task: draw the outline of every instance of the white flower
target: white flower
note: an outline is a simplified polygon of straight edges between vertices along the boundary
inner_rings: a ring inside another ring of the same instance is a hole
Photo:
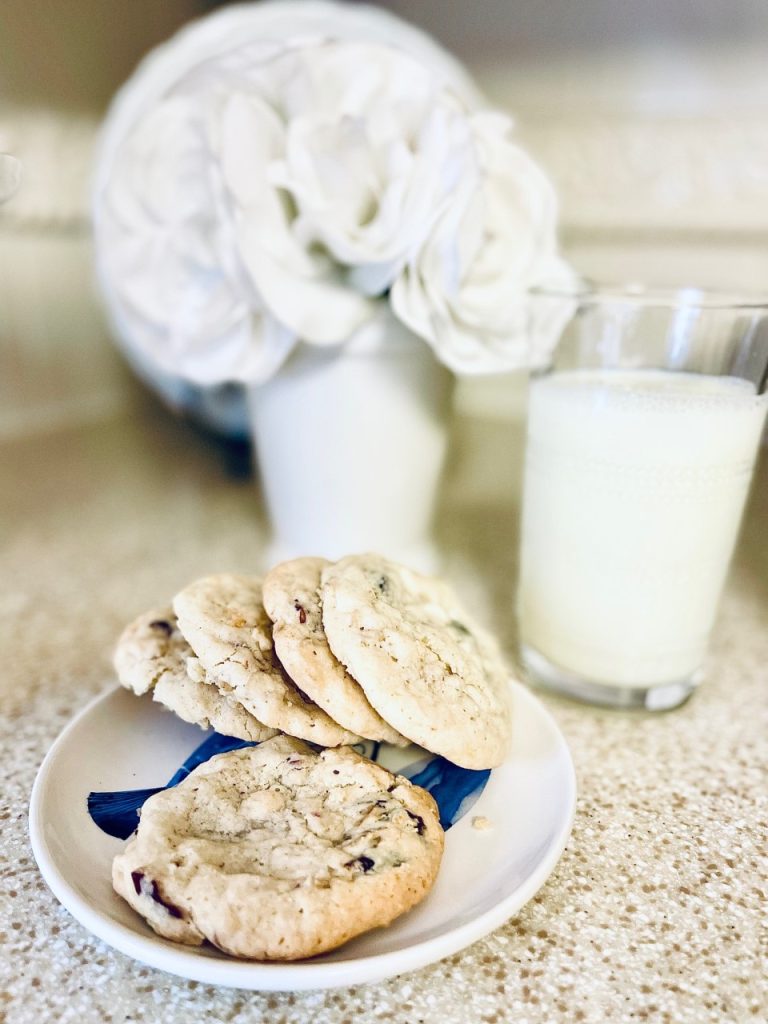
[[[314,343],[336,343],[347,339],[375,314],[369,298],[387,290],[452,200],[461,179],[475,173],[468,121],[460,103],[412,58],[387,47],[349,43],[331,43],[286,54],[269,65],[266,82],[249,81],[250,90],[228,92],[212,134],[231,202],[239,254],[264,307],[299,338]],[[289,83],[287,88],[275,90],[274,83]]]
[[[472,115],[471,122],[480,173],[480,187],[471,182],[445,212],[421,248],[394,284],[390,298],[395,312],[412,330],[427,340],[442,362],[458,373],[491,373],[543,363],[556,339],[561,316],[568,311],[555,302],[529,302],[529,289],[544,285],[570,289],[574,276],[558,254],[556,236],[557,200],[550,182],[526,153],[511,140],[511,120],[500,114],[486,112]]]
[[[97,267],[111,317],[119,335],[138,360],[199,383],[264,380],[278,368],[297,339],[323,344],[346,340],[376,315],[376,297],[392,283],[443,209],[470,152],[461,102],[474,103],[478,97],[460,66],[421,33],[381,10],[319,2],[254,4],[226,9],[192,26],[149,57],[120,94],[106,124],[95,173],[94,216]]]
[[[533,285],[570,283],[570,273],[556,252],[556,197],[547,179],[510,137],[510,122],[500,114],[475,113],[478,98],[460,67],[419,32],[374,8],[297,1],[232,7],[188,29],[148,59],[119,98],[108,121],[97,164],[94,215],[97,264],[113,322],[138,361],[202,384],[263,381],[277,370],[298,340],[323,346],[348,341],[370,324],[386,300],[402,322],[428,341],[442,361],[457,372],[491,372],[539,363],[551,342],[554,326],[539,320],[526,295]]]
[[[222,378],[221,366],[237,367],[240,379],[268,376],[286,356],[292,340],[284,328],[269,319],[255,324],[246,280],[236,260],[231,224],[222,199],[223,191],[190,97],[171,96],[150,111],[125,146],[103,203],[102,226],[110,231],[113,243],[102,246],[100,267],[102,283],[113,304],[119,327],[123,316],[141,354],[167,372],[180,372],[189,380],[207,384]]]

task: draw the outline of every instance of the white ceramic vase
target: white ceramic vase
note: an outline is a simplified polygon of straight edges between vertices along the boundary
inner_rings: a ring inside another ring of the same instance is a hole
[[[269,563],[301,555],[318,555],[333,559],[355,552],[374,550],[427,572],[436,570],[438,558],[432,537],[432,521],[446,452],[452,376],[436,359],[431,349],[392,317],[388,309],[351,344],[328,347],[299,346],[279,373],[268,382],[250,389],[250,414],[261,483],[274,535],[268,555]]]

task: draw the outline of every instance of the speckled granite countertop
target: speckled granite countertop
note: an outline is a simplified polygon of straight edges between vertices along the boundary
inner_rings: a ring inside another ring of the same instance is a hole
[[[217,449],[156,409],[142,407],[132,419],[0,446],[0,635],[2,642],[0,701],[4,777],[0,810],[0,1022],[247,1022],[339,1024],[384,1021],[431,1024],[525,1022],[739,1022],[768,1020],[766,901],[768,866],[768,466],[763,462],[716,634],[709,680],[684,708],[662,715],[603,712],[544,697],[571,745],[581,790],[573,835],[559,866],[535,899],[495,934],[440,964],[381,984],[321,993],[264,995],[204,987],[140,966],[94,939],[56,903],[37,871],[27,839],[27,804],[36,769],[52,741],[71,715],[111,681],[109,655],[116,633],[128,618],[196,575],[223,567],[257,568],[266,532],[253,483],[228,470]],[[445,495],[439,530],[449,553],[447,573],[476,600],[511,652],[514,648],[513,617],[517,428],[498,424],[463,423]]]

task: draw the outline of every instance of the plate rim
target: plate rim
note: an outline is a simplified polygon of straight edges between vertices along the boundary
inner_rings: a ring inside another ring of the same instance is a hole
[[[557,741],[566,768],[567,784],[563,796],[567,809],[544,856],[524,882],[494,906],[449,931],[402,948],[341,961],[316,960],[274,963],[236,959],[224,960],[202,957],[183,945],[173,948],[159,936],[142,936],[121,922],[109,920],[75,889],[60,870],[46,838],[42,810],[46,784],[57,759],[70,734],[95,707],[121,689],[115,685],[95,696],[65,725],[43,759],[32,787],[29,809],[29,832],[32,851],[43,878],[57,900],[79,924],[113,949],[149,967],[201,983],[254,991],[307,991],[371,983],[419,969],[462,950],[499,927],[532,898],[553,872],[566,846],[572,830],[577,801],[577,781],[572,755],[559,725],[545,705],[520,682],[510,680],[516,700],[524,700],[535,713],[543,717]]]

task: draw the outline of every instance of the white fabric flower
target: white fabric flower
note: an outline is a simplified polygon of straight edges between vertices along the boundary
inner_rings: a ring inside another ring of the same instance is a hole
[[[556,253],[556,199],[548,180],[510,137],[510,120],[496,113],[475,113],[479,98],[459,66],[422,34],[378,9],[321,2],[233,6],[185,30],[149,58],[119,97],[107,121],[96,169],[94,220],[98,271],[113,321],[136,361],[201,384],[264,381],[277,370],[298,340],[325,346],[350,340],[370,323],[387,299],[400,320],[427,341],[445,364],[458,372],[496,372],[540,362],[554,329],[534,317],[526,296],[532,285],[570,283],[570,273]]]
[[[529,300],[529,289],[544,286],[571,290],[574,275],[558,254],[556,235],[557,204],[553,186],[530,157],[511,140],[511,121],[503,115],[485,111],[472,116],[471,122],[480,173],[479,188],[471,180],[451,205],[395,283],[390,298],[397,316],[431,345],[442,362],[458,373],[494,373],[542,364],[556,340],[562,317],[567,318],[570,302]]]
[[[347,340],[376,314],[374,297],[388,288],[443,210],[471,150],[462,105],[478,98],[460,66],[421,33],[379,9],[310,3],[244,5],[225,10],[185,30],[150,57],[124,89],[108,119],[97,162],[94,199],[94,223],[98,272],[116,330],[137,359],[199,383],[258,382],[273,374],[298,339],[321,344]]]
[[[248,282],[237,262],[232,227],[223,198],[223,189],[190,97],[171,96],[150,111],[124,148],[110,189],[105,194],[101,222],[109,228],[114,243],[101,247],[101,277],[116,307],[129,321],[125,326],[139,342],[139,350],[166,372],[182,372],[187,379],[204,384],[226,378],[219,367],[237,367],[239,379],[263,377],[274,371],[290,349],[291,335],[274,320],[254,317]]]
[[[264,308],[297,336],[311,343],[337,343],[348,338],[375,314],[369,298],[387,290],[451,201],[462,178],[475,172],[468,120],[458,101],[412,58],[386,47],[337,42],[294,52],[273,61],[249,87],[226,95],[214,134],[224,181],[231,201],[239,254]],[[290,85],[276,91],[273,83]]]

